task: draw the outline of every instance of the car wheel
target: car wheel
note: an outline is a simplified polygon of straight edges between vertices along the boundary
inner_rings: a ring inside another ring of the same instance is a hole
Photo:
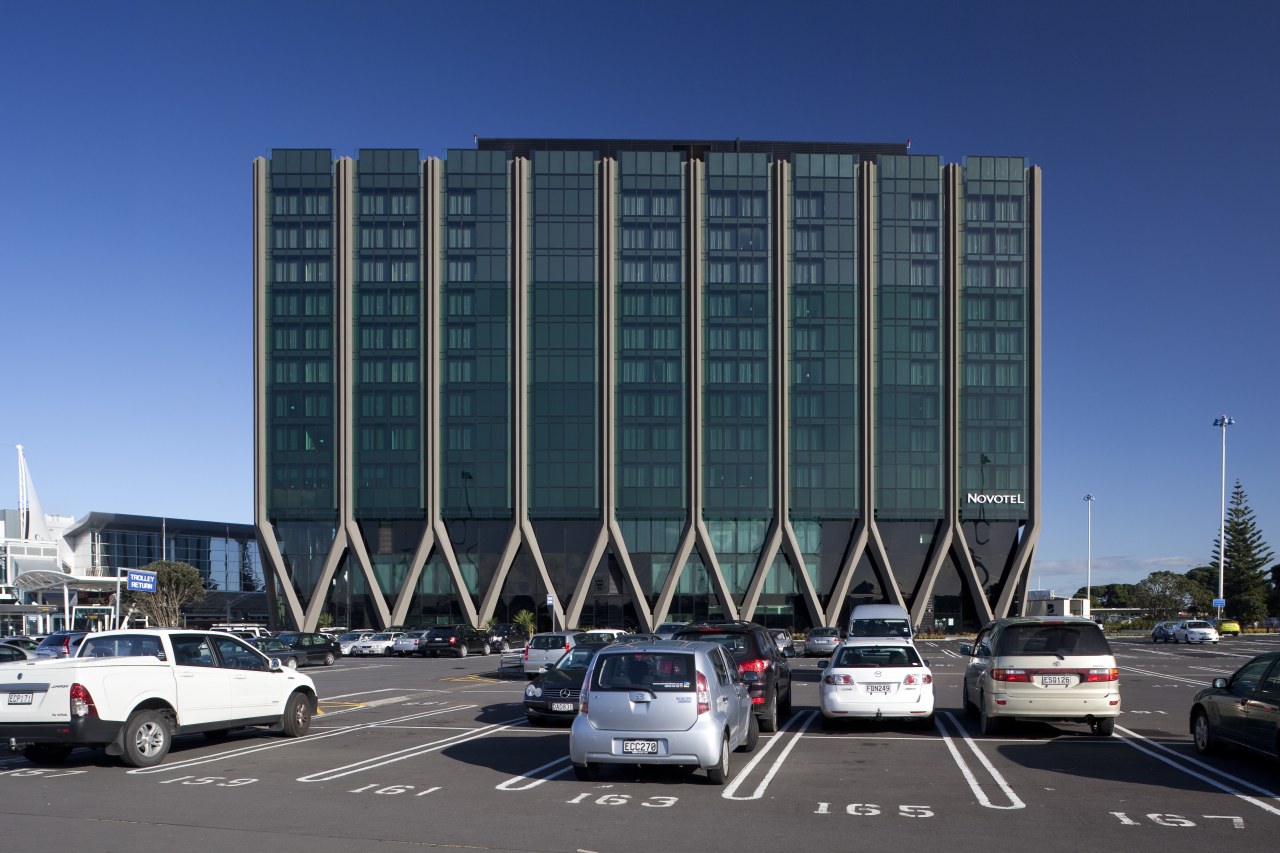
[[[457,657],[462,658],[466,657],[468,654],[468,648],[465,643],[460,645],[457,651]]]
[[[284,661],[284,665],[290,669],[296,670],[298,667],[298,663],[297,659],[293,657],[289,657]]]
[[[759,726],[754,714],[750,714],[749,719],[747,736],[743,743],[738,747],[738,751],[745,753],[749,753],[753,752],[757,745],[759,737]]]
[[[503,653],[510,651],[510,647],[509,643],[505,640],[503,640],[500,645],[500,651]]]
[[[778,712],[776,696],[773,707],[766,716],[759,717],[759,727],[761,731],[773,733],[777,731],[778,723]]]
[[[574,773],[576,778],[580,781],[596,781],[599,777],[599,764],[595,763],[589,763],[584,765],[574,765]]]
[[[32,744],[23,750],[24,757],[33,764],[44,766],[61,764],[69,755],[72,750],[72,746],[57,744]]]
[[[721,786],[726,783],[729,772],[729,741],[726,735],[722,741],[722,747],[719,759],[716,765],[707,769],[708,778],[711,784]]]
[[[335,664],[336,659],[335,655],[331,652],[326,652],[324,659],[324,666],[331,666]]]
[[[985,736],[993,736],[999,734],[1003,729],[1004,720],[1002,718],[990,715],[986,708],[984,697],[980,696],[979,715],[979,726],[981,734]]]
[[[300,737],[306,735],[310,727],[312,716],[311,704],[305,694],[296,692],[290,696],[286,704],[284,713],[282,717],[282,728],[285,735],[289,737]]]
[[[138,768],[155,766],[162,761],[169,750],[172,736],[169,722],[159,711],[143,710],[132,715],[126,723],[122,733],[123,744],[122,759],[131,766]]]
[[[1207,717],[1207,713],[1202,710],[1197,710],[1192,724],[1193,742],[1198,753],[1208,755],[1218,752],[1220,748],[1219,742],[1213,732],[1211,724]]]
[[[491,654],[491,647],[487,641],[482,647],[481,653],[483,656],[487,656]]]
[[[1104,718],[1096,718],[1090,724],[1093,734],[1103,737],[1109,737],[1113,735],[1116,721],[1115,717],[1106,717]]]
[[[388,657],[393,654],[393,650],[388,646],[383,652],[383,656]]]

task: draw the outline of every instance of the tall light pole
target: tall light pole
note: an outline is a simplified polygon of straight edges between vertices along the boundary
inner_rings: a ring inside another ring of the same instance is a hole
[[[1095,497],[1091,494],[1087,494],[1084,498],[1087,504],[1087,564],[1086,587],[1086,598],[1088,613],[1091,617],[1091,564],[1092,542],[1092,504]]]
[[[1219,546],[1219,570],[1217,600],[1224,601],[1225,547],[1225,524],[1226,442],[1227,428],[1235,423],[1233,418],[1223,415],[1215,419],[1213,425],[1221,429],[1221,458],[1222,462],[1220,531]],[[1218,618],[1222,618],[1222,605],[1216,605],[1216,611]]]

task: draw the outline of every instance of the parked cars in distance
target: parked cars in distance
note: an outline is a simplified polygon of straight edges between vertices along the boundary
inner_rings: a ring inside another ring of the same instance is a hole
[[[18,635],[0,639],[0,644],[14,646],[22,649],[26,651],[34,653],[39,645],[39,641],[26,636]]]
[[[760,731],[776,732],[780,721],[789,717],[792,709],[792,680],[790,663],[762,625],[737,621],[727,622],[690,624],[676,633],[675,640],[709,641],[718,643],[728,651],[748,688]]]
[[[913,637],[909,614],[902,606],[894,604],[861,604],[852,609],[846,636],[854,637],[904,638],[910,641]]]
[[[1151,635],[1153,643],[1160,642],[1167,643],[1174,639],[1174,630],[1180,622],[1176,621],[1157,621],[1153,627]]]
[[[628,632],[620,629],[590,629],[579,633],[585,638],[590,641],[607,643],[621,640],[629,636]]]
[[[547,665],[555,662],[577,645],[581,636],[581,632],[558,631],[538,633],[531,637],[524,650],[523,669],[526,679],[533,680]]]
[[[663,622],[656,626],[653,633],[664,639],[671,639],[677,631],[686,626],[688,622]]]
[[[34,653],[26,650],[16,645],[0,643],[0,663],[4,663],[27,660],[36,657]]]
[[[1219,643],[1219,636],[1217,630],[1208,622],[1204,620],[1184,620],[1173,629],[1173,642],[1178,643],[1203,643],[1208,642]]]
[[[805,657],[816,656],[830,656],[843,639],[840,629],[828,627],[817,627],[809,630],[806,634],[804,645],[804,653]]]
[[[770,629],[769,634],[773,638],[779,649],[785,656],[792,657],[795,655],[792,633],[785,629]]]
[[[376,632],[369,630],[358,630],[344,633],[337,637],[339,643],[341,654],[348,655],[352,653],[351,650],[356,643],[373,637]]]
[[[84,631],[70,631],[64,630],[54,632],[46,636],[39,644],[35,651],[36,655],[40,657],[53,657],[62,658],[74,656],[80,644],[89,633]]]
[[[377,632],[365,639],[355,642],[351,647],[350,655],[355,656],[389,656],[393,654],[393,644],[404,632],[400,631]]]
[[[301,665],[305,665],[305,652],[297,651],[291,646],[275,637],[255,637],[250,639],[241,638],[260,651],[269,658],[279,659],[282,665],[291,669],[296,669]]]
[[[302,656],[297,660],[300,665],[319,665],[332,666],[341,654],[341,648],[337,638],[325,633],[288,631],[277,634],[276,639],[291,647]]]
[[[758,743],[759,725],[752,708],[749,689],[724,646],[717,643],[672,640],[649,643],[623,643],[600,647],[591,665],[570,734],[570,757],[578,780],[595,780],[604,764],[655,764],[692,766],[705,769],[712,784],[723,785],[729,774],[729,753],[735,749],[750,753]]]
[[[1019,717],[1086,722],[1096,735],[1111,736],[1121,708],[1118,665],[1100,626],[1088,619],[1073,617],[1014,617],[995,620],[982,629],[972,645],[961,646],[961,654],[968,656],[962,687],[962,704],[967,714],[979,716],[982,735],[1000,734],[1008,720]]]
[[[462,658],[473,652],[488,656],[491,652],[488,633],[463,624],[448,626],[439,626],[429,629],[422,645],[426,653],[434,657],[440,654],[449,654]]]
[[[514,623],[498,623],[489,627],[487,632],[489,636],[491,648],[501,652],[506,652],[512,649],[523,648],[529,638],[526,630]]]
[[[1240,624],[1238,620],[1225,618],[1223,619],[1215,619],[1210,621],[1217,631],[1220,637],[1227,636],[1238,636],[1243,632]]]
[[[856,718],[904,718],[932,722],[935,704],[932,672],[911,642],[905,639],[849,638],[836,649],[830,660],[819,663],[824,672],[819,688],[819,704],[825,725],[834,720]]]
[[[398,656],[417,655],[425,656],[425,643],[429,630],[409,630],[395,639],[392,645],[392,650]]]
[[[527,720],[533,725],[540,725],[551,719],[571,720],[578,712],[580,691],[590,663],[603,644],[578,644],[556,661],[547,665],[544,671],[527,684],[524,693],[524,708]]]
[[[1215,753],[1225,744],[1237,745],[1261,752],[1274,758],[1280,753],[1280,652],[1269,652],[1254,657],[1228,678],[1215,678],[1210,687],[1202,689],[1194,697],[1189,716],[1189,725],[1196,749],[1203,754]]]

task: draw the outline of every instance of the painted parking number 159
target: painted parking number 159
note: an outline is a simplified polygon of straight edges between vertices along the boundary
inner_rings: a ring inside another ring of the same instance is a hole
[[[873,816],[880,815],[883,811],[882,807],[876,804],[862,803],[850,803],[843,808],[846,813],[855,816]],[[913,805],[899,805],[897,813],[899,816],[925,818],[935,816],[932,807]],[[819,802],[814,814],[831,814],[831,803]]]

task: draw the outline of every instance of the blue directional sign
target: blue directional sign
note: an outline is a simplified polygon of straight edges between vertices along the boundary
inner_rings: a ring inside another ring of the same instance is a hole
[[[1221,598],[1216,598],[1218,599],[1213,599],[1212,606],[1215,607],[1225,607],[1226,603],[1225,599]]]
[[[129,570],[127,581],[127,589],[130,591],[147,592],[154,593],[156,589],[157,572],[134,570]]]

